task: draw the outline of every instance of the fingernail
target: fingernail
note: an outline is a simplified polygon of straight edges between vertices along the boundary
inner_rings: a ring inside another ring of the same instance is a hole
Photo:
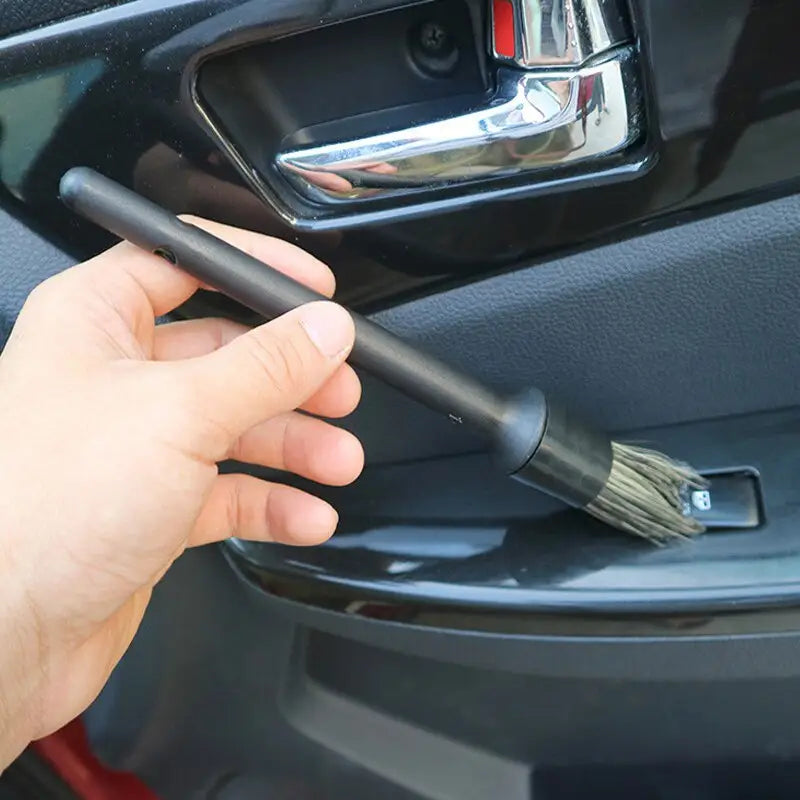
[[[300,322],[315,347],[327,358],[336,358],[349,351],[352,347],[354,339],[354,327],[352,319],[347,311],[339,305],[329,302],[318,302],[304,306],[301,310],[301,317]]]

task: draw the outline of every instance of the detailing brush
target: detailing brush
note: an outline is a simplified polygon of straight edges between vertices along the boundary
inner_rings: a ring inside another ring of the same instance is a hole
[[[418,401],[486,434],[493,442],[505,471],[512,477],[587,512],[614,527],[660,544],[703,532],[702,524],[690,516],[688,499],[691,489],[706,487],[706,481],[690,467],[657,452],[610,441],[605,434],[593,430],[535,388],[507,399],[474,379],[429,356],[366,318],[353,314],[357,339],[349,361]],[[325,298],[245,253],[177,217],[148,200],[88,168],[74,168],[61,181],[61,198],[69,208],[118,236],[159,255],[266,318],[271,319],[301,305]]]

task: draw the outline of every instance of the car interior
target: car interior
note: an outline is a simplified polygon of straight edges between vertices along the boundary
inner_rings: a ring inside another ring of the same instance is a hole
[[[115,237],[69,211],[59,199],[59,180],[73,166],[91,167],[175,213],[194,214],[292,241],[332,266],[338,301],[504,394],[537,385],[622,441],[656,447],[696,466],[719,491],[714,523],[700,538],[659,547],[621,532],[503,475],[481,437],[365,373],[362,403],[342,424],[362,439],[368,462],[363,476],[349,488],[312,487],[341,512],[339,531],[326,545],[305,549],[236,540],[186,553],[159,584],[141,630],[101,695],[66,738],[32,748],[0,778],[1,800],[36,798],[207,800],[385,798],[389,800],[794,799],[800,780],[800,63],[794,60],[800,5],[784,0],[151,0],[0,0],[0,333],[4,342],[27,295],[40,281],[112,245]],[[218,293],[200,292],[175,313],[177,319],[217,315],[256,325],[261,316]],[[65,765],[72,759],[96,775],[95,795]]]

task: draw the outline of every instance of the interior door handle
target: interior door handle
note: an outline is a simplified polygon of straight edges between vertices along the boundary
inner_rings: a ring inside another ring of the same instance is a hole
[[[643,118],[635,48],[626,45],[603,55],[600,59],[576,69],[522,70],[502,66],[498,68],[495,94],[485,107],[463,114],[391,132],[279,153],[275,165],[302,195],[317,202],[332,203],[366,197],[384,197],[422,188],[433,188],[476,180],[537,173],[586,162],[602,167],[601,159],[624,150],[642,136]]]

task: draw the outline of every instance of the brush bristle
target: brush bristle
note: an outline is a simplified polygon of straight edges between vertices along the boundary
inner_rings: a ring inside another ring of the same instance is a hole
[[[664,544],[675,539],[687,539],[704,532],[704,526],[686,513],[688,494],[691,490],[707,487],[707,481],[689,466],[671,459],[659,452],[633,446],[612,442],[613,463],[605,488],[586,508],[587,512],[616,528],[645,538],[657,544]]]

